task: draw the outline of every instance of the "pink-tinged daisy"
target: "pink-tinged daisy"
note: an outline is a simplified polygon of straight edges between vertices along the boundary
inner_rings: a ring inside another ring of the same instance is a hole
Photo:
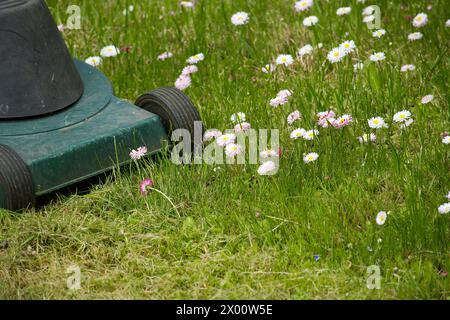
[[[338,118],[332,123],[333,127],[337,128],[341,128],[346,126],[350,124],[353,120],[351,115],[347,114],[345,114]]]
[[[405,64],[407,65],[402,65],[400,70],[401,72],[414,71],[416,67],[414,66],[416,65],[410,64]]]
[[[131,159],[136,160],[138,160],[145,156],[147,153],[148,152],[147,147],[144,146],[142,147],[137,148],[137,150],[132,150],[129,155]]]
[[[285,99],[289,98],[292,94],[292,91],[285,89],[280,91],[279,91],[277,95],[279,97]]]
[[[192,83],[191,77],[188,75],[180,75],[175,82],[175,87],[180,90],[184,90],[188,88]]]
[[[195,65],[190,65],[185,67],[184,67],[182,71],[182,75],[187,76],[194,73],[198,72],[198,67]]]
[[[448,135],[444,136],[442,139],[442,143],[448,145],[450,144],[450,136]]]
[[[300,12],[305,11],[312,7],[313,3],[313,0],[302,0],[300,1],[296,1],[294,7],[296,12]]]
[[[237,133],[242,132],[246,132],[251,129],[251,127],[250,123],[246,122],[242,122],[235,125],[234,130]]]
[[[279,106],[282,105],[286,104],[288,101],[288,99],[277,96],[277,97],[274,98],[270,100],[269,104],[274,108]]]
[[[277,171],[277,166],[275,163],[275,162],[269,160],[269,161],[264,162],[258,169],[258,174],[263,176],[268,175],[272,175],[276,173]]]
[[[64,32],[65,31],[65,27],[64,24],[59,24],[57,27],[60,32]]]
[[[206,143],[206,141],[210,141],[219,137],[222,135],[222,132],[216,129],[211,129],[207,131],[206,131],[204,135],[203,139]]]
[[[234,143],[236,139],[236,135],[230,133],[228,134],[224,134],[220,136],[216,139],[217,144],[222,147],[227,145],[230,144]]]
[[[313,162],[317,160],[319,156],[317,153],[313,152],[311,153],[307,153],[309,154],[304,155],[303,160],[305,163],[309,163]]]
[[[318,118],[318,125],[324,128],[326,128],[333,123],[334,123],[336,116],[336,114],[332,111],[331,110],[329,111],[320,112],[317,114]]]
[[[446,214],[450,212],[450,202],[442,204],[438,208],[438,212],[441,214]]]
[[[192,1],[181,1],[180,4],[182,7],[191,9],[195,7],[195,3]]]
[[[428,22],[428,18],[427,14],[423,13],[419,13],[413,20],[412,23],[414,27],[419,28],[425,26]]]
[[[147,178],[148,179],[144,179],[140,184],[140,191],[142,195],[146,195],[147,193],[147,188],[151,188],[153,186],[153,182],[152,180]]]
[[[287,119],[287,123],[290,125],[294,124],[293,123],[301,118],[301,113],[297,110],[295,110],[295,111],[288,115]]]
[[[364,7],[362,14],[365,16],[369,16],[373,14],[375,10],[373,6],[369,6],[365,8]]]
[[[423,104],[427,104],[431,102],[434,98],[434,96],[430,94],[425,96],[421,99],[421,103]]]
[[[157,59],[161,61],[163,61],[172,57],[173,57],[173,54],[170,52],[165,52],[163,53],[159,55],[158,55]]]
[[[384,224],[386,221],[388,213],[385,212],[385,211],[381,211],[377,214],[376,219],[376,223],[379,225],[384,225]]]
[[[276,151],[271,149],[266,149],[260,152],[260,157],[264,159],[275,157],[278,157],[279,155],[280,154]]]
[[[188,64],[197,64],[199,62],[204,60],[205,58],[204,54],[202,53],[200,53],[190,57],[186,60]]]
[[[226,145],[225,150],[225,154],[229,157],[231,158],[236,156],[242,152],[242,148],[240,145],[233,143],[229,143],[231,144]]]
[[[370,141],[371,142],[376,142],[376,135],[373,133],[369,133],[371,134],[364,133],[364,134],[357,138],[360,143],[366,143]]]

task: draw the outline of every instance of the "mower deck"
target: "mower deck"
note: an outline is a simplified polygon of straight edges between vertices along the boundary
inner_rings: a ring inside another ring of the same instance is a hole
[[[161,141],[167,139],[167,134],[159,116],[115,97],[109,80],[98,70],[80,61],[74,61],[84,83],[84,92],[79,101],[69,107],[51,115],[25,119],[13,120],[1,120],[0,131],[0,143],[13,148],[26,164],[32,177],[35,194],[39,196],[99,174],[130,161],[129,154],[130,150],[145,145],[150,154],[161,150]]]

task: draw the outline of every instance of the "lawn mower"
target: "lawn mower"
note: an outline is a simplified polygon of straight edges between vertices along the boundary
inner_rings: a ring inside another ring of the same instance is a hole
[[[0,0],[0,208],[16,211],[33,206],[37,197],[101,174],[132,161],[129,156],[130,150],[146,145],[149,155],[161,151],[164,140],[168,140],[171,131],[180,128],[188,129],[193,135],[194,121],[200,121],[199,113],[187,96],[174,87],[158,88],[139,97],[134,105],[114,96],[113,88],[108,79],[96,68],[72,58],[44,0]]]

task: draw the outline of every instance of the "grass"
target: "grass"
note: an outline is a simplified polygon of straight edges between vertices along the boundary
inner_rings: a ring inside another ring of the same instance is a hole
[[[105,45],[132,46],[131,52],[106,60],[100,68],[111,80],[119,97],[133,101],[142,93],[154,88],[173,84],[189,56],[202,52],[206,55],[186,92],[198,107],[207,128],[231,129],[230,115],[239,111],[245,112],[253,128],[278,128],[283,153],[278,174],[271,177],[258,176],[255,165],[235,166],[173,165],[168,154],[161,154],[115,171],[104,183],[93,186],[90,193],[56,196],[49,204],[20,214],[0,210],[0,299],[102,299],[106,298],[191,299],[448,299],[450,295],[449,277],[442,274],[450,268],[449,245],[449,216],[437,212],[449,190],[449,147],[441,142],[440,134],[449,129],[449,30],[444,23],[450,16],[450,8],[445,1],[434,1],[430,11],[423,1],[368,1],[364,5],[353,1],[317,1],[308,13],[295,14],[292,0],[200,1],[194,10],[181,9],[175,1],[113,1],[49,0],[48,4],[57,21],[65,22],[68,3],[80,5],[82,14],[82,30],[66,30],[64,36],[73,55],[81,59],[97,54]],[[344,129],[320,129],[319,139],[311,142],[290,139],[285,117],[296,108],[304,115],[298,126],[310,128],[316,125],[315,113],[332,108],[339,114],[350,113],[355,121]],[[264,75],[259,69],[282,53],[294,54],[307,43],[324,46],[289,68],[279,67],[274,74]],[[361,9],[370,4],[379,4],[386,36],[376,39],[362,22]],[[345,39],[353,39],[358,47],[356,53],[337,64],[329,64],[325,54]],[[391,127],[378,131],[376,144],[359,144],[356,138],[368,130],[367,119],[378,115],[384,117]],[[408,43],[407,35],[415,30],[405,16],[413,16],[426,11],[430,21],[421,31],[424,35],[422,40]],[[145,198],[139,193],[138,184],[144,177],[153,178],[157,187],[175,203],[180,216],[161,194],[152,191]],[[394,113],[404,109],[411,110],[415,122],[404,131],[390,121]],[[281,88],[294,91],[290,103],[273,110],[267,103]],[[68,290],[66,269],[74,264],[81,269],[81,290]],[[367,289],[367,267],[378,265],[381,271],[381,289]],[[250,12],[250,24],[240,27],[231,26],[230,16],[237,11]],[[320,153],[319,161],[308,165],[302,162],[302,153],[310,151]],[[373,51],[384,51],[387,59],[377,64],[365,61]],[[315,14],[321,21],[311,30],[302,26],[302,19]],[[391,212],[384,226],[375,224],[375,215],[382,210]],[[336,17],[336,8],[349,4],[353,10],[349,16]],[[168,50],[174,53],[174,58],[162,62],[155,59],[159,54]],[[414,63],[417,69],[406,74],[399,72],[400,65]],[[365,68],[355,74],[352,65],[358,60],[366,62]],[[419,101],[426,93],[435,95],[432,103],[424,105]],[[136,9],[126,17],[121,12],[131,3]]]

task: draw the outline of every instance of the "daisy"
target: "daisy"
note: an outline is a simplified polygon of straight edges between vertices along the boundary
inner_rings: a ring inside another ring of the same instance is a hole
[[[315,129],[310,130],[306,131],[305,131],[302,137],[303,137],[304,140],[312,140],[317,136],[319,135],[319,131]]]
[[[450,202],[443,204],[438,207],[438,212],[441,214],[446,214],[450,212]]]
[[[274,161],[266,161],[257,169],[259,175],[272,175],[276,173],[277,167]]]
[[[206,141],[210,141],[219,137],[222,135],[222,132],[216,129],[212,129],[207,131],[206,131],[204,135],[203,139],[206,143]]]
[[[275,157],[278,157],[279,155],[277,151],[270,149],[266,149],[260,152],[260,157],[264,159]]]
[[[410,118],[411,116],[411,112],[407,110],[403,110],[401,111],[396,113],[393,117],[393,121],[398,123],[399,122],[404,122]]]
[[[380,38],[384,35],[386,34],[386,30],[384,29],[381,29],[374,31],[372,34],[373,37]]]
[[[306,130],[302,128],[300,128],[293,130],[290,134],[290,138],[293,139],[297,139],[303,137],[303,136],[306,131]]]
[[[313,152],[311,153],[307,153],[309,154],[304,155],[303,160],[305,163],[309,163],[313,162],[317,160],[319,156],[317,153]]]
[[[183,74],[179,76],[175,82],[175,87],[180,90],[184,90],[189,87],[192,83],[191,77],[188,75],[183,75]]]
[[[180,4],[182,7],[187,8],[194,8],[195,4],[191,1],[181,1]]]
[[[345,114],[335,120],[332,124],[335,128],[341,128],[350,124],[353,120],[351,115]]]
[[[364,8],[362,13],[364,16],[368,16],[373,14],[375,9],[374,8],[373,6],[369,6],[365,8]]]
[[[301,118],[301,113],[297,110],[295,110],[295,111],[288,115],[287,119],[287,123],[290,125],[294,124],[293,123]]]
[[[327,56],[328,59],[331,63],[335,63],[341,61],[346,54],[344,50],[342,48],[338,47],[339,48],[335,48],[330,51]]]
[[[347,40],[340,44],[339,48],[340,48],[347,54],[353,52],[356,47],[356,46],[353,40]]]
[[[291,55],[287,54],[282,54],[278,56],[276,60],[276,64],[279,65],[283,64],[283,65],[287,66],[291,65],[294,61]]]
[[[359,137],[358,136],[358,141],[361,143],[374,142],[376,141],[376,135],[373,133],[369,133],[371,134],[364,133],[364,134]]]
[[[163,53],[159,55],[158,55],[157,59],[161,61],[163,61],[172,57],[173,57],[173,54],[170,52],[165,52]]]
[[[373,15],[367,15],[369,16],[364,16],[363,21],[363,23],[367,23],[371,22],[375,20],[375,16]]]
[[[304,46],[298,50],[298,56],[303,57],[304,55],[308,55],[312,53],[313,51],[313,47],[309,44],[308,44]]]
[[[450,135],[448,135],[442,138],[442,143],[446,144],[446,145],[450,144]]]
[[[411,41],[419,40],[423,38],[423,34],[420,32],[415,32],[408,35],[408,40]]]
[[[246,122],[241,122],[243,123],[238,123],[234,128],[234,130],[236,133],[241,132],[245,132],[251,129],[251,127],[250,123]]]
[[[151,179],[144,179],[140,184],[140,191],[142,195],[146,195],[147,193],[147,187],[152,187],[154,183],[153,182]]]
[[[326,128],[335,121],[336,114],[333,111],[329,110],[331,111],[320,112],[317,114],[318,118],[318,125],[324,128]]]
[[[98,56],[94,56],[86,59],[85,62],[86,63],[94,67],[96,67],[100,66],[102,62],[102,58]]]
[[[227,156],[228,157],[234,157],[242,152],[242,148],[240,145],[233,143],[231,143],[227,145],[226,144],[225,153]]]
[[[187,61],[188,64],[197,64],[199,62],[204,60],[204,58],[205,58],[203,53],[198,53],[200,54],[197,54],[188,58]]]
[[[182,75],[187,76],[194,73],[198,72],[198,67],[195,65],[188,65],[190,66],[186,66],[182,71]]]
[[[383,225],[386,221],[387,217],[387,213],[385,211],[381,211],[377,214],[376,219],[376,223],[379,225]]]
[[[120,50],[113,45],[109,45],[101,49],[100,55],[103,57],[113,57],[117,56],[120,52]]]
[[[408,119],[401,123],[400,126],[401,129],[404,129],[410,126],[414,121],[414,120],[410,118],[411,119]]]
[[[132,150],[129,155],[132,160],[138,160],[145,156],[147,153],[148,152],[147,147],[144,146],[142,147],[137,148],[137,150]]]
[[[242,112],[238,112],[238,113],[233,114],[230,119],[232,123],[236,123],[245,122],[246,120],[246,114]]]
[[[263,67],[262,68],[262,72],[267,74],[270,73],[274,72],[276,70],[276,66],[273,64],[267,64]]]
[[[338,8],[336,12],[337,15],[340,16],[346,15],[350,13],[351,11],[351,7],[341,7],[343,8]]]
[[[415,70],[416,66],[415,68],[415,65],[411,64],[407,64],[402,66],[401,67],[400,71],[403,72],[411,71]]]
[[[232,24],[237,26],[239,25],[243,25],[247,24],[249,20],[249,16],[248,13],[244,12],[236,12],[231,18],[231,20]]]
[[[318,23],[319,19],[315,16],[308,16],[310,17],[306,17],[303,21],[303,25],[307,27],[313,26],[314,25]]]
[[[230,133],[228,134],[224,134],[220,136],[216,139],[218,145],[222,147],[235,142],[236,138],[236,137],[234,134]]]
[[[445,27],[450,27],[450,19],[448,19],[445,24]]]
[[[289,89],[286,89],[279,91],[277,95],[277,96],[281,98],[286,99],[292,95],[292,91],[288,90]]]
[[[370,60],[376,62],[381,61],[385,59],[385,53],[381,52],[377,52],[375,53],[370,56]]]
[[[434,96],[430,94],[425,96],[421,99],[421,103],[423,104],[427,104],[433,100],[434,98]]]
[[[303,1],[299,1],[295,2],[295,11],[298,12],[305,11],[309,9],[313,4],[313,0],[301,0]]]
[[[60,32],[64,32],[65,31],[65,27],[64,24],[59,24],[57,27]]]
[[[354,63],[353,67],[355,71],[360,70],[362,70],[364,68],[364,64],[360,62],[359,62],[355,64]]]
[[[383,128],[387,128],[388,126],[385,122],[383,118],[379,117],[374,117],[370,119],[369,118],[368,123],[370,128],[376,129]]]
[[[423,13],[419,13],[413,20],[412,23],[414,27],[419,28],[425,26],[428,22],[428,18],[427,14]]]
[[[270,105],[275,108],[276,107],[286,104],[289,101],[285,98],[283,98],[279,96],[276,97],[270,100]]]

